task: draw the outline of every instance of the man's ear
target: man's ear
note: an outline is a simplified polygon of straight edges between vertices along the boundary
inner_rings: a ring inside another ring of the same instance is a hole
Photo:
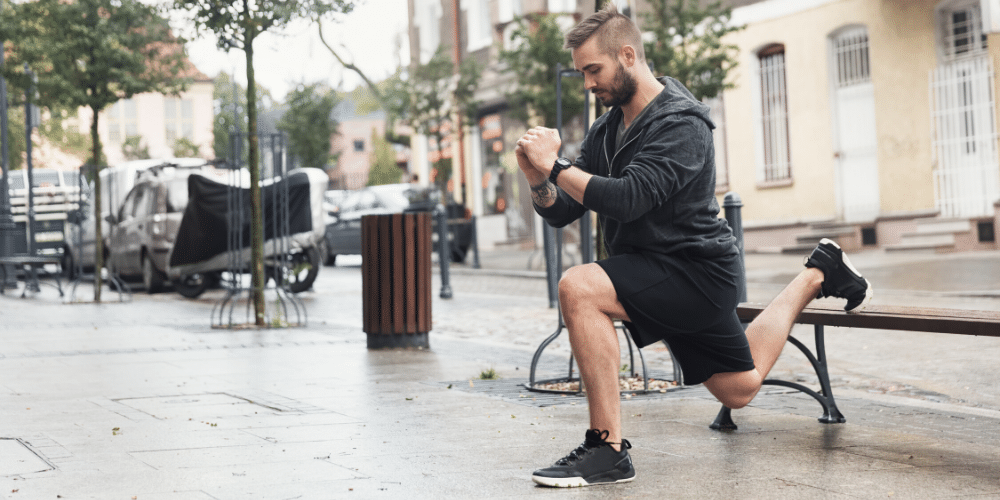
[[[630,67],[634,65],[637,58],[635,49],[630,45],[622,45],[619,55],[621,59],[622,64],[626,67]]]

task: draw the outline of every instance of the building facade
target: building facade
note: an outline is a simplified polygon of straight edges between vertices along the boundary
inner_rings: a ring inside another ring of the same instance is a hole
[[[98,124],[98,131],[109,166],[125,161],[122,147],[128,138],[138,136],[140,146],[147,148],[151,158],[169,158],[174,156],[173,152],[175,141],[181,138],[187,139],[198,147],[200,157],[210,159],[214,157],[213,146],[213,80],[191,66],[193,81],[186,91],[177,96],[169,96],[157,93],[144,93],[120,101],[102,111]],[[80,108],[78,115],[79,132],[89,134],[92,113],[89,108]]]
[[[996,62],[1000,57],[1000,0],[730,0],[732,23],[745,27],[726,38],[739,48],[739,66],[728,76],[734,87],[710,102],[716,124],[718,196],[732,190],[742,197],[747,250],[765,252],[807,252],[821,237],[835,238],[844,248],[967,250],[999,248],[996,235],[1000,230],[1000,158],[998,154]],[[426,62],[438,46],[459,47],[459,58],[477,58],[486,68],[477,97],[480,102],[479,118],[452,153],[463,159],[464,187],[455,190],[481,219],[495,221],[491,231],[504,234],[507,241],[536,240],[541,224],[532,212],[527,188],[513,161],[513,143],[528,125],[511,119],[503,96],[513,80],[513,71],[498,64],[498,52],[508,44],[513,19],[535,13],[561,13],[566,30],[599,6],[594,0],[409,0],[411,63]],[[413,168],[428,172],[428,141],[418,136],[414,140]],[[650,8],[645,0],[619,0],[620,10],[631,12],[642,29],[642,13]],[[564,145],[580,140],[571,132],[564,132]]]
[[[832,237],[848,248],[967,250],[996,248],[997,202],[1000,198],[995,62],[1000,54],[1000,39],[992,32],[1000,27],[1000,2],[973,0],[768,0],[734,9],[733,22],[747,27],[729,38],[740,48],[739,66],[732,80],[737,87],[723,94],[727,187],[743,197],[748,250],[801,252],[822,237]]]

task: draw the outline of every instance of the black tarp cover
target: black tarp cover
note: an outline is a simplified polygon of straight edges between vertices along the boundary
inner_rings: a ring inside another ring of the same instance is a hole
[[[189,200],[182,218],[169,264],[172,267],[202,262],[228,251],[229,222],[227,212],[229,204],[228,196],[233,196],[233,206],[239,206],[236,196],[242,197],[242,205],[245,209],[242,219],[242,242],[245,248],[250,246],[250,188],[235,188],[194,173],[188,179]],[[276,208],[276,195],[284,183],[288,183],[289,215],[289,235],[312,231],[312,219],[309,176],[305,174],[293,172],[281,181],[262,187],[261,191],[265,240],[274,239],[277,226],[274,221],[280,214]]]

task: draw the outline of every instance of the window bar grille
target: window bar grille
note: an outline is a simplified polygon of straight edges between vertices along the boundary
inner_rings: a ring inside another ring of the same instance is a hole
[[[764,181],[770,181],[786,180],[790,178],[789,134],[787,120],[787,98],[784,59],[784,51],[761,55],[761,65],[762,119],[764,142]]]

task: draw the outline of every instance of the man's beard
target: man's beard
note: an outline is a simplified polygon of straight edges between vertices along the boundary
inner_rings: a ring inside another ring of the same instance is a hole
[[[605,98],[599,98],[604,106],[609,107],[621,106],[629,103],[637,91],[637,81],[630,73],[626,72],[622,64],[619,62],[611,88],[603,92],[608,96]]]

